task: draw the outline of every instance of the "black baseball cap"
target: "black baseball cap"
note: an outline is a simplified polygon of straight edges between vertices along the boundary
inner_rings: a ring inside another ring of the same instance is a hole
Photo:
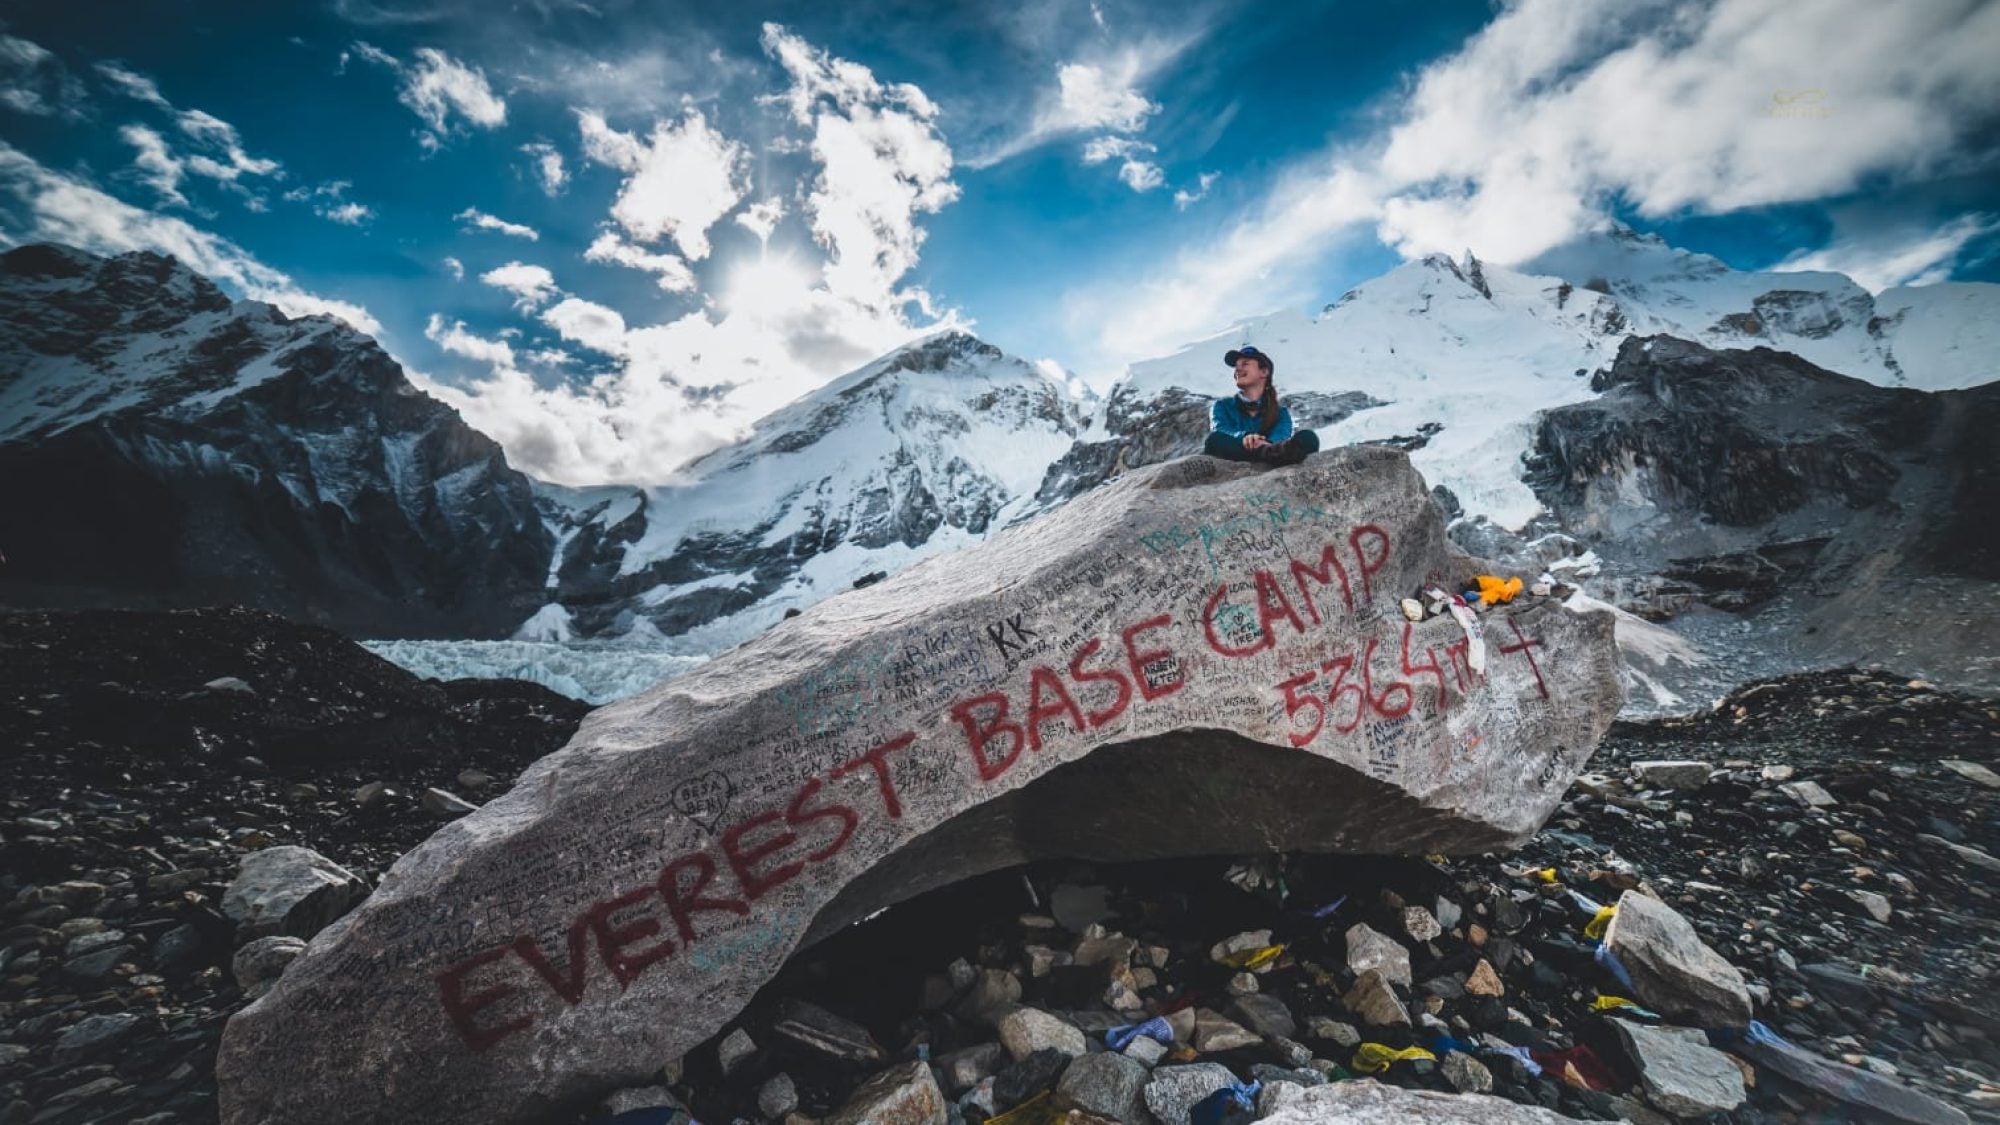
[[[1225,365],[1232,367],[1241,359],[1247,357],[1256,359],[1267,373],[1274,373],[1274,364],[1270,356],[1253,345],[1245,345],[1240,348],[1229,350],[1224,357]]]

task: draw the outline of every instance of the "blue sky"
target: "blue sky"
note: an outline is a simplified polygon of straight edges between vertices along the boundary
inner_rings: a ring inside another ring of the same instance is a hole
[[[964,323],[1011,352],[1082,373],[1100,387],[1125,364],[1280,307],[1315,307],[1412,255],[1437,250],[1519,262],[1609,216],[1740,267],[1840,268],[1871,289],[1911,282],[2000,278],[2000,4],[1938,0],[1900,6],[1849,1],[1264,3],[1032,0],[1002,5],[668,3],[373,0],[253,5],[191,2],[10,6],[0,33],[0,232],[9,241],[54,237],[106,252],[144,246],[176,252],[242,294],[341,314],[365,328],[532,473],[572,483],[660,479],[770,409],[929,328]]]

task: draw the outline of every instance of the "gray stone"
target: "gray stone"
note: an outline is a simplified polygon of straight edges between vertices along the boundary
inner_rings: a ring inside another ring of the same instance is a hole
[[[1044,1011],[1030,1007],[1021,1007],[1015,1009],[1000,1020],[997,1029],[1001,1042],[1017,1062],[1039,1050],[1053,1049],[1071,1057],[1083,1055],[1089,1048],[1082,1030]]]
[[[659,1064],[723,1029],[791,956],[891,903],[998,868],[1051,857],[1116,860],[1283,851],[1478,854],[1524,843],[1553,810],[1623,702],[1611,615],[1525,598],[1482,614],[1489,652],[1483,677],[1452,674],[1467,635],[1449,615],[1408,624],[1392,602],[1429,580],[1449,587],[1491,567],[1452,546],[1426,484],[1397,450],[1346,446],[1282,471],[1195,457],[1137,469],[965,551],[923,560],[887,580],[836,595],[687,673],[590,712],[565,747],[535,763],[501,796],[449,823],[397,861],[368,902],[309,948],[267,995],[232,1016],[216,1060],[222,1125],[280,1119],[307,1125],[331,1116],[504,1124],[597,1090],[646,1082]],[[1366,657],[1374,686],[1359,725],[1329,663]],[[1286,523],[1281,534],[1204,534],[1218,512]],[[357,1085],[340,1059],[367,1058],[372,1080]],[[1286,709],[1271,686],[1305,674]]]
[[[1741,1070],[1728,1056],[1708,1046],[1705,1034],[1697,1029],[1664,1026],[1649,1027],[1614,1018],[1608,1021],[1638,1069],[1648,1100],[1660,1110],[1679,1116],[1697,1117],[1729,1111],[1744,1102],[1746,1093]]]
[[[1852,890],[1848,892],[1849,897],[1859,904],[1878,922],[1887,923],[1891,918],[1893,911],[1892,905],[1888,899],[1879,893],[1865,890]]]
[[[1409,950],[1396,940],[1371,928],[1364,923],[1357,923],[1346,931],[1346,946],[1349,970],[1358,976],[1371,970],[1378,970],[1388,981],[1408,987],[1413,982]]]
[[[1161,1125],[1190,1125],[1190,1113],[1193,1107],[1210,1094],[1235,1084],[1235,1076],[1229,1069],[1217,1063],[1199,1063],[1188,1065],[1162,1066],[1151,1071],[1143,1095],[1146,1107]]]
[[[40,1107],[41,1111],[36,1120],[55,1120],[64,1111],[85,1105],[125,1088],[125,1084],[117,1079],[109,1076],[94,1079],[62,1091],[51,1097]]]
[[[1156,1066],[1168,1054],[1169,1048],[1166,1044],[1146,1036],[1137,1036],[1128,1043],[1121,1053],[1149,1068]]]
[[[928,1064],[913,1060],[882,1071],[858,1087],[843,1106],[823,1119],[822,1125],[946,1125],[948,1117],[946,1100],[936,1084]]]
[[[781,1072],[767,1080],[759,1089],[757,1101],[759,1111],[767,1120],[779,1120],[799,1106],[799,1098],[795,1083],[789,1074]]]
[[[1809,780],[1800,780],[1779,785],[1780,790],[1801,804],[1810,808],[1819,809],[1832,807],[1838,804],[1838,800],[1816,782]]]
[[[396,795],[395,790],[382,781],[372,781],[357,787],[353,794],[356,804],[365,810],[379,807]]]
[[[1288,1039],[1297,1034],[1297,1024],[1287,1006],[1275,996],[1258,993],[1238,997],[1231,1007],[1231,1014],[1245,1027],[1261,1036],[1284,1038]]]
[[[1268,929],[1240,932],[1213,945],[1210,950],[1210,959],[1218,963],[1226,963],[1226,959],[1234,954],[1265,948],[1271,945],[1272,930]]]
[[[1827,1060],[1789,1043],[1746,1040],[1732,1046],[1731,1052],[1819,1094],[1868,1110],[1884,1118],[1913,1125],[1969,1125],[1970,1118],[1961,1110],[1895,1080]]]
[[[642,1087],[631,1087],[618,1090],[601,1100],[600,1109],[604,1115],[615,1115],[645,1109],[670,1108],[685,1112],[686,1108],[670,1090],[663,1086],[654,1085]]]
[[[1204,1053],[1218,1053],[1260,1044],[1263,1040],[1260,1036],[1209,1008],[1197,1009],[1193,1037],[1193,1047]]]
[[[202,946],[201,932],[191,924],[182,924],[162,934],[153,945],[153,958],[155,965],[164,968],[172,968],[199,956]]]
[[[305,949],[306,943],[302,939],[286,936],[271,936],[252,941],[238,950],[232,960],[232,973],[238,985],[250,1000],[260,996],[272,986],[285,970]]]
[[[1493,1089],[1493,1077],[1491,1071],[1471,1055],[1463,1051],[1448,1051],[1440,1061],[1440,1072],[1455,1091],[1466,1094],[1485,1094]]]
[[[8,1066],[27,1058],[31,1052],[31,1048],[25,1045],[6,1043],[0,1043],[0,1066]]]
[[[1616,913],[1606,930],[1603,946],[1628,972],[1639,1001],[1658,1012],[1709,1028],[1740,1028],[1746,1026],[1754,1008],[1741,974],[1722,956],[1702,942],[1690,924],[1668,906],[1638,891],[1625,891],[1618,900]]]
[[[1362,1040],[1360,1033],[1353,1025],[1322,1016],[1314,1016],[1308,1018],[1307,1031],[1309,1037],[1330,1041],[1344,1048],[1356,1047]]]
[[[127,961],[137,953],[133,946],[120,944],[109,948],[100,949],[63,963],[63,974],[79,981],[89,983],[98,981],[110,973],[118,965]]]
[[[1378,969],[1370,969],[1358,976],[1354,985],[1342,998],[1345,1006],[1368,1026],[1384,1026],[1410,1023],[1409,1015],[1386,977]]]
[[[1706,762],[1681,760],[1669,761],[1646,761],[1632,763],[1631,770],[1640,785],[1645,788],[1671,790],[1698,790],[1706,784],[1711,768]]]
[[[1148,1083],[1149,1071],[1145,1066],[1120,1054],[1099,1052],[1078,1058],[1067,1067],[1056,1087],[1054,1103],[1058,1111],[1079,1110],[1119,1122],[1134,1123],[1142,1121],[1145,1112],[1144,1091]]]
[[[1138,944],[1136,940],[1118,935],[1108,935],[1103,937],[1080,939],[1072,952],[1072,963],[1079,966],[1086,966],[1107,963],[1128,967]]]
[[[1931,834],[1918,834],[1917,840],[1949,852],[1965,862],[1990,872],[2000,873],[2000,858],[1973,846],[1959,844]]]
[[[1308,1087],[1285,1084],[1277,1088],[1259,1125],[1564,1125],[1575,1120],[1539,1107],[1519,1105],[1499,1097],[1477,1094],[1450,1094],[1433,1091],[1402,1089],[1367,1079]]]
[[[80,880],[34,888],[19,895],[16,901],[25,906],[59,905],[74,914],[87,914],[95,909],[105,897],[106,889],[101,883]]]
[[[493,785],[495,779],[489,774],[477,769],[469,768],[461,771],[456,778],[458,784],[465,789],[476,792],[482,792]]]
[[[717,1046],[717,1057],[718,1067],[725,1076],[731,1075],[757,1052],[756,1044],[746,1030],[738,1028],[730,1032]]]
[[[433,787],[424,789],[421,801],[424,808],[435,815],[446,817],[458,817],[478,810],[477,806],[444,789]]]
[[[1426,909],[1416,906],[1404,908],[1403,915],[1403,923],[1405,931],[1414,941],[1427,942],[1441,935],[1444,929],[1439,921]]]
[[[222,904],[223,912],[249,936],[282,934],[309,940],[368,893],[365,882],[312,849],[296,846],[277,846],[249,853],[242,860],[237,877],[226,890]]]
[[[956,1097],[996,1072],[1008,1057],[1006,1048],[998,1042],[987,1042],[949,1053],[939,1058],[936,1064],[944,1076],[947,1092]]]
[[[77,935],[66,944],[63,953],[65,960],[75,959],[99,950],[122,944],[129,944],[127,937],[121,930],[100,930],[96,932],[88,932]]]
[[[992,1026],[1017,1004],[1023,994],[1021,980],[1008,970],[982,969],[959,1007],[959,1014],[965,1019]]]
[[[811,1003],[793,998],[783,1001],[772,1027],[773,1034],[828,1057],[862,1063],[885,1061],[887,1055],[866,1029],[859,1024]]]
[[[207,682],[202,686],[207,690],[217,692],[232,692],[252,695],[256,694],[255,689],[243,679],[233,676],[224,676]]]
[[[1943,759],[1940,764],[1967,779],[1989,788],[2000,789],[2000,774],[1981,764],[1963,760],[1951,759]]]
[[[141,1025],[142,1017],[134,1013],[123,1012],[89,1016],[68,1027],[56,1040],[52,1057],[57,1066],[69,1066],[103,1049],[113,1046],[127,1037]]]

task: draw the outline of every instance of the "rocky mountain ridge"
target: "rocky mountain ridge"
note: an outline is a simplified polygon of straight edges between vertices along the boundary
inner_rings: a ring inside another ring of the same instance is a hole
[[[0,476],[13,483],[0,494],[0,599],[13,606],[259,604],[307,620],[380,636],[504,636],[537,606],[552,540],[537,514],[528,479],[508,467],[501,449],[446,406],[415,389],[373,339],[328,316],[290,318],[265,303],[234,300],[173,259],[141,251],[107,259],[41,243],[0,254]]]

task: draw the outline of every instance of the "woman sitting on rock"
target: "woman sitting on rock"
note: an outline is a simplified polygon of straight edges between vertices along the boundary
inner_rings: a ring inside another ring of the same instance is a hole
[[[1264,462],[1276,465],[1295,465],[1320,448],[1317,436],[1312,430],[1295,431],[1289,410],[1278,403],[1272,380],[1274,366],[1270,357],[1252,345],[1227,351],[1224,362],[1233,368],[1238,395],[1215,401],[1211,409],[1211,430],[1205,442],[1204,453],[1231,460]]]

